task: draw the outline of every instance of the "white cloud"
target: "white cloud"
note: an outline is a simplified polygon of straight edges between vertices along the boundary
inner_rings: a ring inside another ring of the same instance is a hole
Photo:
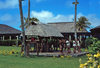
[[[91,24],[92,28],[93,27],[100,25],[100,18],[98,18],[95,14],[91,14],[85,15],[81,13],[79,13],[78,16],[78,18],[82,16],[85,16]]]
[[[35,11],[31,11],[31,16],[33,17],[37,17],[40,21],[44,23],[53,22],[73,22],[74,20],[74,14],[67,15],[63,15],[59,14],[55,16],[52,12],[46,11],[37,12]],[[97,15],[91,14],[85,15],[81,13],[79,13],[77,14],[77,18],[78,18],[82,16],[85,16],[88,20],[89,18],[89,22],[93,25],[91,26],[96,26],[100,25],[99,22],[100,24],[100,19],[95,16]]]
[[[100,25],[100,20],[95,14],[91,14],[85,15],[81,13],[80,13],[76,16],[78,16],[78,18],[82,16],[85,16],[91,24],[92,28],[93,27]]]
[[[87,17],[92,25],[94,27],[100,25],[100,18],[97,18],[95,14],[89,14]]]
[[[17,7],[18,3],[18,0],[7,0],[3,1],[0,1],[0,9],[7,8],[13,8]]]
[[[53,22],[61,22],[72,21],[74,16],[75,15],[68,15],[66,16],[59,14],[55,16],[52,12],[47,11],[35,12],[37,11],[32,11],[31,14],[32,17],[37,17],[40,21],[44,23]]]
[[[32,16],[44,18],[48,18],[46,17],[50,18],[53,17],[53,13],[48,11],[43,11],[39,12],[33,11],[31,12]]]
[[[80,18],[81,16],[85,16],[81,13],[78,13],[77,17]]]

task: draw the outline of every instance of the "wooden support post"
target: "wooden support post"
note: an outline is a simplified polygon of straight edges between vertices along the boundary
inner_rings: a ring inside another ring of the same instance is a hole
[[[82,36],[80,34],[80,42],[82,40]]]
[[[89,36],[92,37],[92,35]]]
[[[84,34],[84,39],[86,37]]]
[[[16,36],[17,38],[18,41],[18,36]]]
[[[39,44],[37,42],[37,56],[39,56]]]
[[[3,36],[3,42],[5,40],[5,36]]]
[[[27,56],[29,56],[29,52],[30,44],[28,42],[26,48]]]
[[[9,36],[9,40],[11,40],[11,36]]]
[[[69,35],[69,41],[71,41],[71,35]]]
[[[2,40],[2,37],[0,37],[0,40]]]
[[[18,36],[16,36],[17,38],[16,42],[16,46],[18,46]]]

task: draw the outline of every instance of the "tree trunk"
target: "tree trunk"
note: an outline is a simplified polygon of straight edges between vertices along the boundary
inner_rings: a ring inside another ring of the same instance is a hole
[[[23,17],[22,4],[22,0],[19,0],[19,6],[20,14],[21,24],[22,28],[21,26],[22,32],[22,38],[23,36],[22,42],[22,46],[24,46],[24,54],[26,57],[26,50],[25,39],[25,35],[24,24]]]
[[[29,24],[30,14],[30,0],[28,0],[28,22]]]

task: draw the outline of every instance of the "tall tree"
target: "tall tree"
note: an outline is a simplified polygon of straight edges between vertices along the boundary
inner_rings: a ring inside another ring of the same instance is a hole
[[[26,51],[25,38],[25,34],[24,25],[23,14],[22,5],[22,1],[24,0],[19,0],[19,4],[20,16],[21,24],[22,28],[21,26],[22,31],[22,35],[23,39],[22,42],[22,46],[24,46],[24,54],[26,57]]]
[[[30,18],[30,0],[28,0],[28,17],[29,18],[25,19],[25,24],[26,22],[25,26],[27,27],[33,23],[31,22],[35,22],[33,21],[38,22],[40,21],[38,19],[34,17]]]
[[[30,16],[30,0],[28,0],[28,22],[29,24]]]
[[[85,17],[83,16],[79,18],[78,19],[76,26],[79,31],[83,31],[87,29],[85,28],[90,28],[91,23],[87,21],[89,20]]]
[[[74,0],[76,1],[72,3],[75,4],[75,13],[74,24],[74,29],[75,27],[74,32],[75,36],[75,40],[77,40],[77,32],[76,27],[77,15],[77,5],[80,3],[76,0]]]

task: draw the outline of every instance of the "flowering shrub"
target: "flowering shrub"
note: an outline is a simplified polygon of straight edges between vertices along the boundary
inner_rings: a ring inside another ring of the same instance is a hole
[[[69,55],[65,56],[61,55],[60,58],[71,58],[73,56]],[[53,57],[55,58],[54,55]]]
[[[11,49],[13,50],[0,50],[0,55],[5,55],[3,56],[12,55],[18,56],[19,52],[17,50]]]
[[[22,45],[19,45],[19,47],[22,47]]]
[[[64,56],[59,56],[62,58],[64,58]]]
[[[67,55],[66,58],[71,58],[72,56],[71,55]]]
[[[21,56],[24,56],[24,52],[23,53],[22,51]]]
[[[91,54],[87,54],[88,60],[86,63],[82,64],[81,59],[79,59],[80,65],[80,67],[78,68],[100,68],[100,52],[98,51],[97,53],[93,55]]]

